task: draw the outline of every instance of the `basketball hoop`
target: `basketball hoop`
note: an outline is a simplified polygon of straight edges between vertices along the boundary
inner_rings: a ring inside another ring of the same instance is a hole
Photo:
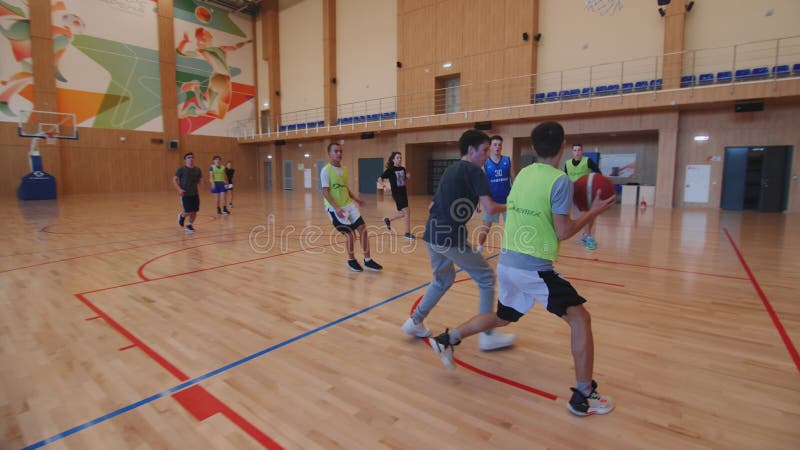
[[[601,15],[613,15],[622,9],[622,0],[585,0],[585,7],[587,11],[599,13]]]
[[[56,138],[57,132],[55,131],[46,131],[48,132],[44,132],[44,137],[47,145],[53,145],[57,144],[58,139]]]

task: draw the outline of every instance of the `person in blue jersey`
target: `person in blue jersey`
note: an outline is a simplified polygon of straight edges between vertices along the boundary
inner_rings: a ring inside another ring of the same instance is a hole
[[[533,145],[538,161],[521,170],[509,195],[507,205],[508,215],[497,269],[499,294],[496,313],[488,312],[475,316],[459,326],[429,339],[429,344],[447,368],[454,369],[453,346],[459,344],[462,339],[485,330],[504,326],[517,321],[538,303],[568,324],[571,330],[571,346],[577,386],[571,388],[572,396],[567,404],[568,410],[578,416],[610,413],[614,407],[612,399],[597,393],[597,384],[593,379],[594,347],[590,315],[583,305],[586,301],[554,268],[560,242],[578,233],[586,223],[612,206],[614,197],[602,201],[598,192],[589,211],[574,222],[569,215],[574,186],[565,173],[557,169],[565,147],[563,126],[556,122],[545,122],[534,128],[531,134]]]
[[[593,172],[600,173],[600,170],[596,163],[590,158],[583,156],[583,148],[581,143],[572,144],[572,150],[573,158],[567,161],[564,168],[565,172],[573,183],[583,176]],[[594,250],[597,245],[596,241],[593,236],[594,220],[590,220],[585,226],[582,234],[581,241],[587,249]],[[574,210],[579,218],[581,213],[575,206]]]
[[[484,165],[484,169],[490,184],[492,200],[499,204],[506,204],[506,200],[511,188],[514,178],[516,174],[513,168],[509,157],[502,155],[503,142],[503,138],[498,135],[490,137],[490,156]],[[483,223],[479,233],[477,251],[481,253],[489,232],[493,223],[499,223],[500,214],[493,214],[483,211]],[[506,219],[506,212],[502,213],[504,224]]]
[[[485,210],[491,213],[505,212],[505,205],[496,204],[492,199],[488,180],[482,169],[488,156],[489,136],[480,130],[471,129],[463,133],[459,140],[460,159],[448,167],[443,174],[429,209],[429,217],[426,223],[423,239],[429,254],[433,278],[422,299],[402,327],[402,331],[408,335],[419,337],[428,337],[431,331],[423,324],[424,320],[455,281],[455,264],[466,272],[479,286],[479,313],[493,312],[495,293],[495,273],[485,259],[471,248],[468,241],[466,224],[471,218],[479,202]],[[486,329],[480,336],[479,349],[486,351],[507,347],[513,344],[516,336]]]

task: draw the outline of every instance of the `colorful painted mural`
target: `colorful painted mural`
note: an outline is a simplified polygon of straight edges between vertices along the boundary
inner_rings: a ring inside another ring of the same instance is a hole
[[[78,126],[136,130],[163,131],[158,53],[156,0],[58,0],[51,3],[56,77],[56,92],[59,112],[76,113]],[[33,92],[32,88],[33,70],[30,47],[30,25],[26,0],[0,0],[0,27],[5,42],[0,42],[0,60],[12,61],[4,58],[6,49],[11,48],[16,65],[0,64],[0,120],[16,121],[20,110],[32,108]]]
[[[178,115],[181,134],[215,135],[224,136],[230,135],[240,121],[252,121],[255,109],[255,98],[252,38],[250,19],[202,4],[192,0],[174,0],[176,52],[176,72],[178,99]]]

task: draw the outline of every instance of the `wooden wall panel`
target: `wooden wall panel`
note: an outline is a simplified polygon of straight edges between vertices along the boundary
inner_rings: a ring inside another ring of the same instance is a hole
[[[405,14],[413,11],[418,9],[434,5],[436,2],[436,0],[398,0],[398,11]]]
[[[538,0],[505,0],[504,23],[503,29],[504,33],[504,42],[503,47],[512,47],[533,42],[533,37],[538,31],[538,23],[535,22],[535,17],[533,13],[534,3],[538,3]],[[529,33],[529,41],[523,41],[522,36],[523,31]]]
[[[503,72],[502,77],[509,79],[503,84],[506,91],[506,97],[511,104],[520,105],[530,103],[532,94],[535,86],[534,77],[529,75],[529,71],[532,56],[530,46],[518,46],[505,49],[503,56]]]
[[[337,89],[335,79],[337,75],[336,56],[336,0],[323,0],[323,68],[324,74],[323,78],[324,86],[324,120],[326,124],[335,124],[337,117]]]
[[[436,29],[436,21],[435,6],[430,6],[425,8],[412,11],[402,18],[399,23],[398,47],[400,60],[404,67],[412,68],[417,66],[431,64],[435,61],[436,53]]]
[[[471,32],[463,26],[463,19],[465,12],[465,3],[461,0],[445,0],[436,4],[435,9],[435,29],[436,37],[435,41],[426,44],[435,49],[435,58],[436,66],[441,67],[442,63],[458,59],[467,53],[464,48],[465,35]]]

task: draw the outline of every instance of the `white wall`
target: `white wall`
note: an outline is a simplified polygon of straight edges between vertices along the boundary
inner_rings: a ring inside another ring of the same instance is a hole
[[[685,48],[690,49],[723,47],[748,42],[800,35],[800,0],[697,0],[692,10],[687,14],[685,28]],[[774,11],[770,17],[764,14],[770,9]]]
[[[337,92],[338,104],[395,96],[397,91],[397,0],[337,0],[336,22]],[[395,111],[392,102],[380,105],[386,111]]]
[[[605,16],[585,10],[585,2],[574,0],[541,0],[539,8],[541,40],[538,44],[538,70],[539,74],[639,58],[652,57],[663,53],[663,20],[658,13],[656,0],[623,0],[623,9],[614,14]],[[651,79],[655,68],[652,58],[625,65],[624,82]],[[592,85],[610,84],[621,80],[619,67],[605,66],[592,71]],[[563,89],[589,86],[589,70],[573,70],[565,75]],[[559,90],[561,78],[557,75],[543,76],[538,79],[537,91]]]
[[[322,21],[322,0],[281,0],[279,4],[279,32],[280,46],[281,108],[283,113],[319,108],[324,105]]]

